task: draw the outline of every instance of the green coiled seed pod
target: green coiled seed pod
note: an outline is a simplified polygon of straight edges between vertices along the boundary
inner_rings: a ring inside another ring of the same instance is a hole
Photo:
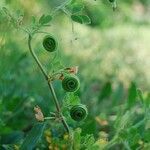
[[[74,106],[70,109],[70,115],[73,120],[78,121],[78,122],[83,120],[87,117],[88,113],[88,111],[85,105],[79,104]]]
[[[62,81],[62,87],[65,91],[70,92],[75,92],[79,89],[80,85],[80,82],[78,77],[74,75],[67,75],[67,77],[66,75]]]
[[[109,0],[110,3],[112,3],[116,1],[117,0]]]
[[[58,45],[57,41],[53,36],[49,35],[48,35],[44,37],[43,42],[43,46],[45,49],[46,50],[50,52],[53,52],[57,50]]]

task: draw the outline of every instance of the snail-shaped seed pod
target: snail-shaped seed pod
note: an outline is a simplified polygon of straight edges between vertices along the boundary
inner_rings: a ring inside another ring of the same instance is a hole
[[[79,104],[74,106],[70,109],[70,115],[73,120],[78,121],[78,122],[83,120],[87,117],[88,113],[88,111],[85,105]]]
[[[112,3],[116,1],[117,0],[109,0],[110,3]]]
[[[79,88],[80,86],[80,82],[77,76],[73,75],[66,75],[62,81],[62,87],[65,91],[70,92],[76,92]]]
[[[46,50],[50,52],[53,52],[57,50],[58,45],[57,41],[53,36],[49,35],[48,35],[44,37],[43,42],[43,46],[45,49]]]

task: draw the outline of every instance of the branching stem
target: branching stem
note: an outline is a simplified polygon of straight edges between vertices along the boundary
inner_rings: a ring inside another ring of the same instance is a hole
[[[44,76],[48,83],[49,88],[53,97],[54,103],[56,107],[58,113],[61,117],[62,119],[62,123],[64,126],[64,127],[69,134],[70,132],[70,130],[68,125],[67,122],[66,122],[64,117],[61,111],[60,105],[57,98],[55,91],[52,84],[49,80],[49,76],[42,65],[37,56],[33,50],[31,45],[32,37],[29,33],[28,42],[28,46],[31,53],[37,64]]]

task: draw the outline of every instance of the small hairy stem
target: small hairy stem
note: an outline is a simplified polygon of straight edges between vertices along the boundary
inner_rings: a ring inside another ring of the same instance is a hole
[[[60,115],[62,118],[62,122],[68,133],[70,132],[69,129],[69,127],[67,123],[63,117],[60,107],[56,94],[52,85],[49,81],[48,84],[51,92],[54,99],[54,101],[57,111]]]
[[[49,81],[48,84],[48,85],[54,99],[55,105],[58,113],[59,112],[60,113],[61,112],[60,107],[58,100],[56,96],[56,94],[52,85]]]
[[[32,38],[31,35],[29,35],[28,42],[29,49],[32,55],[39,67],[46,79],[48,79],[48,76],[44,68],[39,60],[36,55],[34,51],[32,50],[31,43]]]
[[[49,77],[47,73],[39,60],[32,48],[31,43],[32,37],[29,33],[28,42],[28,46],[30,51],[32,55],[39,67],[44,76],[48,83],[49,88],[53,97],[54,103],[56,107],[57,111],[62,119],[62,123],[64,126],[67,132],[70,134],[69,126],[68,125],[64,118],[64,117],[61,111],[60,105],[58,101],[57,97],[52,84],[49,80]]]

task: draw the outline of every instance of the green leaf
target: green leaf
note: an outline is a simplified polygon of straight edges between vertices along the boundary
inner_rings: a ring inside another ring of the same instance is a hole
[[[24,133],[20,131],[15,131],[9,134],[1,135],[0,145],[1,144],[14,144],[18,143],[22,138],[23,140]]]
[[[143,94],[141,90],[139,89],[137,89],[137,94],[142,103],[144,102]]]
[[[32,16],[31,19],[31,23],[34,24],[36,23],[36,19],[35,16]]]
[[[91,23],[91,19],[86,15],[71,15],[71,19],[76,22],[83,24],[90,24]]]
[[[22,144],[20,149],[23,150],[32,150],[34,148],[41,137],[43,133],[45,127],[45,123],[39,123],[34,126],[26,137],[23,143],[24,144]]]
[[[59,70],[65,67],[63,65],[59,60],[57,60],[52,63],[53,69],[54,72]]]
[[[145,128],[146,130],[150,130],[150,119],[148,120],[147,120],[145,124]]]
[[[119,83],[115,90],[113,91],[112,96],[113,103],[115,106],[116,102],[118,104],[122,99],[124,95],[124,88],[122,83]]]
[[[67,107],[75,105],[80,104],[80,100],[78,96],[74,95],[74,93],[67,93],[64,99],[63,103],[64,107]]]
[[[150,92],[148,92],[146,97],[144,101],[146,107],[150,109]]]
[[[78,128],[74,131],[73,138],[73,149],[75,150],[79,150],[80,149],[81,137],[81,130],[82,129]]]
[[[101,91],[101,93],[99,97],[100,100],[104,100],[102,99],[107,98],[111,95],[112,91],[112,87],[111,82],[106,82]]]
[[[97,124],[94,117],[89,115],[88,116],[86,121],[87,122],[83,124],[82,127],[82,133],[83,135],[90,134],[96,134],[97,133],[96,128]]]
[[[3,12],[6,14],[10,15],[10,14],[9,10],[5,7],[2,7]]]
[[[71,10],[73,14],[80,12],[83,10],[84,6],[83,4],[75,4],[72,6],[72,10]]]
[[[123,114],[118,115],[114,125],[114,127],[118,130],[124,129],[129,127],[132,121],[133,115],[134,115],[133,112],[129,111],[127,111]]]
[[[135,104],[137,95],[137,91],[136,86],[134,82],[131,82],[130,87],[128,91],[128,105],[130,108]]]
[[[147,130],[147,131],[143,133],[143,134],[145,141],[150,141],[150,136],[149,132],[150,130]]]
[[[95,140],[92,134],[90,135],[87,134],[84,138],[84,143],[83,141],[82,146],[87,147],[85,148],[90,149],[92,146],[93,144],[94,146]]]
[[[74,21],[82,24],[83,23],[82,18],[78,15],[71,15],[71,19]]]
[[[91,19],[86,15],[80,15],[81,19],[82,17],[83,24],[91,24]]]
[[[40,17],[39,22],[42,26],[43,25],[47,24],[52,20],[52,16],[51,15],[47,15],[45,16],[44,14]]]
[[[72,1],[70,0],[49,0],[50,6],[53,8],[62,8],[67,5]]]

